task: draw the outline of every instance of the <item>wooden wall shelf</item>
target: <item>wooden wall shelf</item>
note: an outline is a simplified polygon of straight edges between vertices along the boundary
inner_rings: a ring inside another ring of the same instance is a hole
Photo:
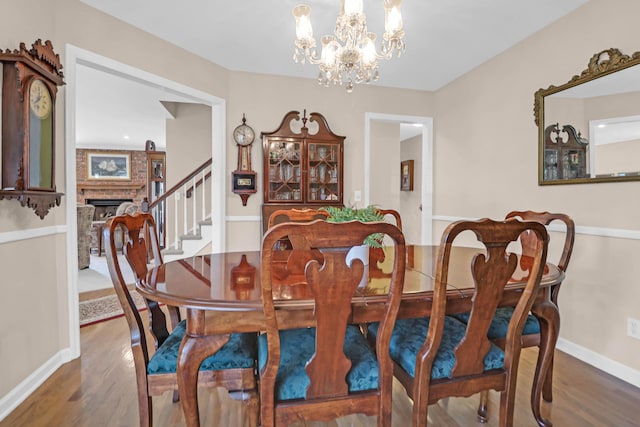
[[[28,207],[33,209],[38,216],[42,219],[46,216],[50,209],[60,205],[62,193],[58,193],[45,191],[4,190],[0,190],[0,200],[6,199],[9,200],[13,199],[18,200],[22,207]]]

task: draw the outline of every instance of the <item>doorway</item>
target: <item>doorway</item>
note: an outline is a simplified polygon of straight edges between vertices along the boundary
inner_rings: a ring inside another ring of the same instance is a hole
[[[419,193],[411,196],[419,198],[419,204],[413,208],[411,202],[407,203],[402,202],[411,199],[404,196],[398,198],[395,208],[399,211],[403,218],[411,218],[417,215],[415,211],[403,211],[403,209],[415,209],[419,208],[418,219],[413,226],[411,221],[403,222],[403,230],[405,235],[418,236],[417,240],[410,242],[416,244],[431,244],[433,231],[433,118],[429,117],[398,115],[367,112],[365,116],[365,130],[364,189],[363,200],[365,206],[376,203],[376,198],[372,191],[375,181],[376,170],[382,167],[389,168],[388,158],[384,164],[376,164],[376,153],[373,152],[374,148],[375,138],[372,134],[372,129],[378,124],[392,124],[398,126],[397,137],[389,139],[390,148],[397,154],[398,163],[396,167],[397,171],[391,174],[392,178],[391,184],[395,186],[396,182],[393,177],[397,175],[397,185],[399,194],[400,180],[400,160],[408,160],[401,157],[402,149],[399,129],[401,125],[420,126],[421,131],[417,138],[419,151],[411,150],[407,152],[419,152],[419,158],[413,159],[416,164],[414,179],[419,184],[414,187]]]
[[[65,68],[66,79],[65,94],[65,141],[66,203],[67,245],[68,299],[69,315],[70,359],[80,356],[80,346],[78,296],[77,231],[76,194],[76,133],[77,67],[81,65],[115,75],[145,85],[173,93],[211,107],[211,117],[212,131],[211,152],[213,158],[225,159],[225,146],[224,141],[226,116],[224,100],[206,93],[163,78],[86,50],[70,45],[65,45]],[[225,181],[224,168],[217,168],[212,171],[211,182],[211,196],[212,205],[218,208],[212,212],[212,221],[221,227],[213,227],[212,244],[212,251],[224,250]]]

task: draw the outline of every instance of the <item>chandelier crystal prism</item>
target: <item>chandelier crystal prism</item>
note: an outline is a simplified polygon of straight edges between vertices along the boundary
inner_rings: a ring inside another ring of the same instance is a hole
[[[346,85],[347,92],[352,92],[354,84],[365,83],[379,80],[378,59],[390,60],[396,52],[399,58],[405,49],[403,25],[401,11],[402,0],[383,0],[385,15],[385,29],[379,54],[375,47],[376,35],[368,31],[363,6],[363,0],[341,0],[340,13],[336,21],[334,35],[325,35],[321,38],[322,50],[318,58],[310,17],[310,7],[306,5],[298,5],[293,9],[296,25],[296,33],[294,62],[305,64],[306,61],[319,66],[318,82],[325,86],[332,84]]]

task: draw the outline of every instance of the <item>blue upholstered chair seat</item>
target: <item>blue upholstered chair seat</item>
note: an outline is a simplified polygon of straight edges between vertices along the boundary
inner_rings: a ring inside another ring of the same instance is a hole
[[[257,337],[255,333],[240,333],[236,334],[231,334],[229,341],[215,354],[204,360],[201,366],[200,370],[218,370],[238,368],[250,368],[254,366],[257,354]],[[147,371],[149,374],[170,373],[176,373],[178,351],[182,340],[186,332],[186,320],[182,320],[165,341],[157,350],[148,363]]]
[[[425,317],[413,319],[400,319],[396,321],[393,332],[390,345],[390,357],[405,370],[411,377],[415,377],[416,355],[425,341],[429,326],[430,318]],[[431,380],[450,378],[455,362],[454,350],[464,336],[466,329],[466,324],[447,316],[444,325],[442,340],[433,364],[431,375]],[[484,366],[485,371],[504,367],[504,352],[492,343],[490,349],[485,357]],[[371,323],[368,328],[369,333],[376,337],[378,330],[379,323]]]
[[[487,334],[489,339],[501,339],[506,337],[508,326],[513,314],[514,308],[512,307],[501,307],[497,309]],[[540,326],[536,317],[530,314],[529,314],[524,325],[522,335],[539,334],[540,332]],[[463,313],[453,315],[451,316],[466,324],[469,319],[469,313]]]
[[[280,331],[280,340],[281,356],[275,386],[275,398],[279,401],[295,399],[302,399],[306,397],[306,391],[310,384],[310,380],[305,370],[305,365],[315,352],[316,334],[316,328],[301,328]],[[365,338],[356,326],[348,325],[345,336],[344,353],[352,361],[352,366],[346,377],[349,392],[373,390],[378,388],[378,363],[374,353],[369,346]],[[266,364],[268,352],[267,335],[263,334],[258,339],[258,360],[260,371]]]

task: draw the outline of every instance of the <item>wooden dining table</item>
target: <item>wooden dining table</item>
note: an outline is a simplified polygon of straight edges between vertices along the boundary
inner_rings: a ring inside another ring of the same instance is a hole
[[[186,333],[180,348],[177,368],[179,393],[187,427],[200,426],[197,396],[197,381],[199,366],[205,358],[213,354],[227,342],[229,333],[242,332],[259,332],[264,330],[260,283],[260,251],[204,255],[168,262],[150,270],[145,281],[140,281],[135,287],[145,298],[186,309]],[[557,266],[547,263],[532,313],[539,319],[541,330],[541,342],[531,396],[531,404],[533,415],[540,426],[552,425],[540,414],[540,402],[543,384],[552,359],[559,331],[559,314],[557,306],[551,301],[551,287],[562,282],[564,274]],[[400,318],[430,316],[437,252],[438,246],[408,246],[403,296],[399,314]],[[361,324],[381,320],[390,280],[392,261],[383,249],[371,252],[371,258],[362,283],[352,301],[352,323]],[[286,328],[314,326],[313,301],[303,277],[284,277],[274,288],[275,306],[280,309],[278,315],[279,326]],[[454,247],[447,294],[447,314],[462,313],[470,310],[473,282],[470,267],[472,258],[482,249],[466,247]],[[531,260],[520,255],[518,266],[505,290],[500,306],[512,306],[516,304],[528,276]],[[282,259],[286,264],[287,254],[283,250]]]

